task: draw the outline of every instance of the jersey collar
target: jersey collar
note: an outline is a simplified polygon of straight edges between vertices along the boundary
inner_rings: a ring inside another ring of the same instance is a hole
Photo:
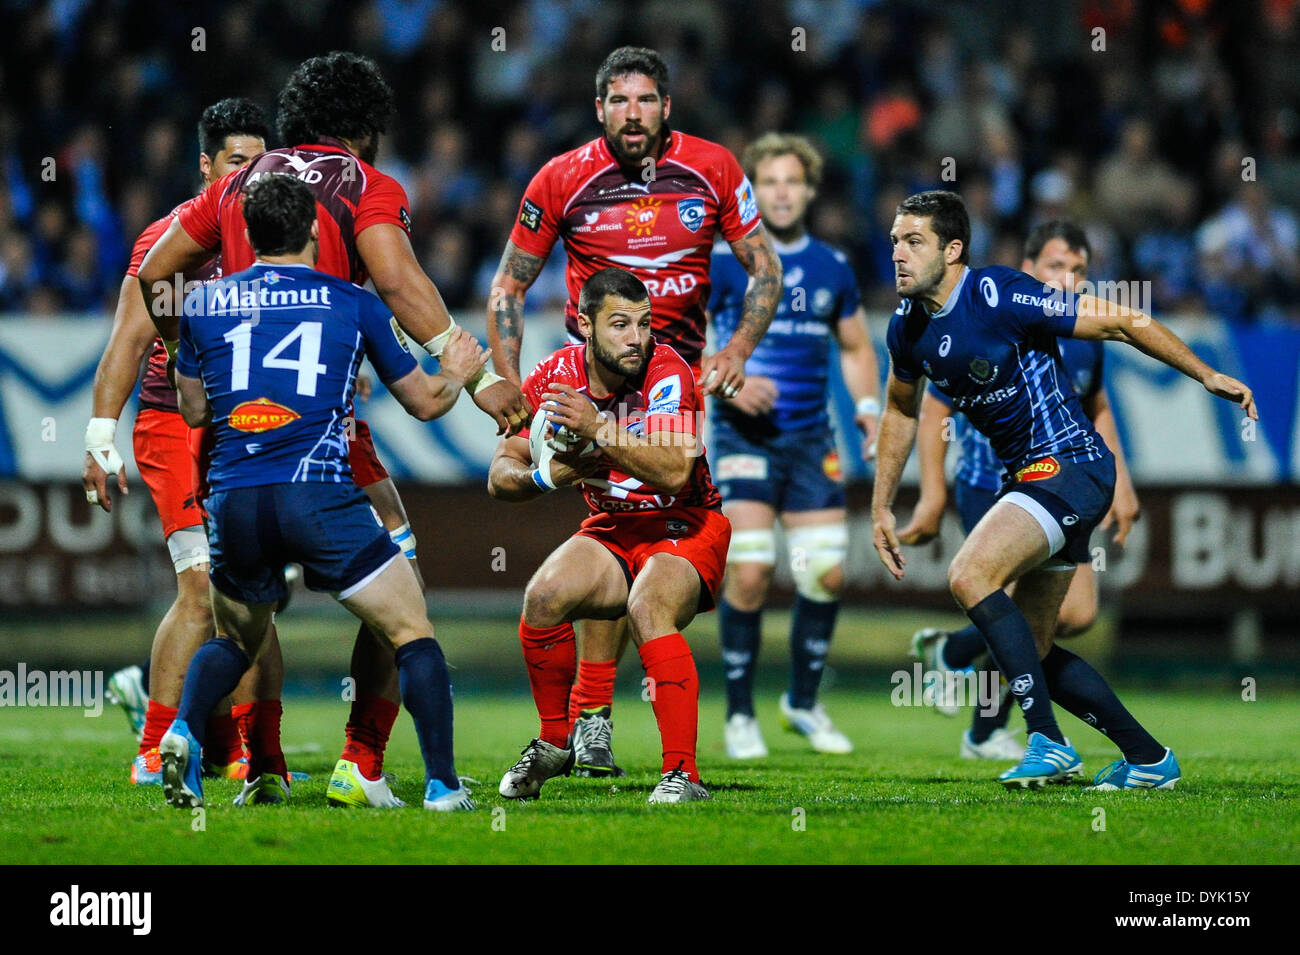
[[[793,242],[788,244],[778,241],[775,236],[771,236],[773,246],[779,255],[792,255],[803,251],[810,244],[811,238],[806,231],[802,236]]]
[[[944,317],[952,311],[956,304],[966,281],[969,276],[971,271],[969,266],[963,266],[963,272],[961,277],[950,293],[943,306],[939,311],[930,316],[933,319]]]

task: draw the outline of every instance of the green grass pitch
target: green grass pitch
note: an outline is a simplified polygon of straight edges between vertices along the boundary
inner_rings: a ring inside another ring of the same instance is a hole
[[[630,776],[617,781],[558,779],[547,784],[540,800],[524,804],[498,797],[496,783],[536,728],[530,699],[518,694],[463,692],[456,703],[458,770],[477,779],[478,812],[443,816],[412,807],[396,812],[327,809],[324,788],[341,742],[347,704],[318,697],[287,698],[283,735],[292,767],[313,774],[295,787],[292,806],[234,809],[235,782],[207,781],[204,819],[165,806],[160,788],[129,786],[126,767],[134,746],[118,711],[91,720],[71,709],[10,709],[0,712],[0,863],[668,863],[1297,863],[1300,856],[1300,697],[1292,693],[1245,703],[1233,692],[1127,692],[1126,701],[1178,754],[1185,776],[1176,792],[1091,793],[1083,785],[1007,793],[993,780],[1002,764],[965,762],[955,755],[962,721],[890,705],[886,683],[880,693],[833,691],[825,696],[828,709],[858,746],[849,757],[816,756],[796,736],[780,731],[774,700],[766,693],[759,712],[773,756],[757,763],[733,764],[723,754],[721,693],[708,692],[701,711],[700,766],[712,803],[651,807],[645,801],[658,775],[658,746],[650,706],[631,693],[617,697],[615,751]],[[422,771],[412,725],[403,713],[389,750],[388,768],[398,775],[398,796],[419,807]],[[1116,757],[1108,741],[1062,713],[1090,775]]]

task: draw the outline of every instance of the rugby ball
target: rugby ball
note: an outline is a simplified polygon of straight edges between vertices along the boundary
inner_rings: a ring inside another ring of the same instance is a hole
[[[544,406],[534,414],[530,427],[530,451],[532,460],[535,466],[542,467],[544,462],[549,465],[550,458],[556,453],[564,453],[570,451],[583,441],[563,426],[556,427],[549,417],[549,413]],[[587,441],[580,453],[586,454],[595,450],[595,441]]]

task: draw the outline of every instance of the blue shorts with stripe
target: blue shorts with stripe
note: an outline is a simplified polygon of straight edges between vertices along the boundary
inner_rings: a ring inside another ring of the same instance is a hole
[[[845,493],[839,459],[833,436],[827,427],[786,433],[758,428],[739,428],[721,414],[715,418],[711,445],[712,457],[710,470],[724,502],[736,500],[758,501],[767,504],[780,513],[845,507]]]
[[[215,491],[207,499],[212,584],[226,596],[250,604],[276,603],[288,593],[282,571],[288,563],[302,564],[305,585],[312,590],[331,592],[343,600],[362,588],[402,552],[376,518],[364,493],[350,481],[338,484],[314,483],[276,484]]]
[[[1114,492],[1116,474],[1114,456],[1108,452],[1102,459],[1089,462],[1069,462],[1054,456],[1044,458],[1020,469],[1002,488],[996,499],[1013,503],[1033,515],[1048,537],[1052,558],[1072,564],[1087,562],[1091,557],[1089,542],[1092,531],[1104,518],[1110,507]]]

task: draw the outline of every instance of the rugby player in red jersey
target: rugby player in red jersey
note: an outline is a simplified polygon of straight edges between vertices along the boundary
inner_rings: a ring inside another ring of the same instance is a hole
[[[352,53],[336,52],[307,60],[295,70],[280,93],[278,123],[282,138],[291,145],[263,153],[255,162],[212,185],[182,213],[140,267],[140,282],[153,304],[151,312],[164,341],[174,341],[179,326],[173,276],[220,247],[227,273],[248,268],[255,259],[243,222],[241,194],[245,184],[269,173],[290,173],[308,185],[317,199],[320,227],[318,269],[359,285],[370,279],[403,330],[436,357],[457,329],[437,290],[417,262],[410,244],[408,202],[401,185],[371,165],[393,109],[393,92],[371,60]],[[351,667],[357,691],[347,728],[347,741],[329,786],[330,799],[343,805],[399,806],[382,774],[383,752],[397,714],[400,696],[391,647],[379,641],[363,624],[354,650]],[[367,491],[394,539],[402,535],[404,549],[415,565],[414,541],[399,497],[374,453],[367,429],[358,421],[351,446],[366,448],[366,465],[358,468],[356,452],[350,455],[355,478]],[[486,372],[466,385],[477,404],[497,421],[500,431],[513,431],[527,420],[528,409],[517,386]]]
[[[536,648],[528,672],[542,720],[541,731],[499,783],[499,793],[508,798],[536,798],[544,782],[571,767],[574,752],[567,747],[570,680],[564,644],[573,640],[564,630],[573,619],[615,619],[626,616],[647,677],[646,685],[662,740],[662,776],[648,802],[677,803],[711,798],[700,783],[696,762],[699,682],[691,652],[682,632],[698,612],[712,609],[722,578],[731,534],[697,434],[699,395],[691,366],[671,347],[651,337],[651,295],[628,270],[606,267],[586,280],[579,296],[577,326],[585,344],[565,346],[536,366],[522,387],[537,413],[532,428],[565,427],[579,444],[596,443],[585,454],[579,448],[534,462],[528,436],[511,436],[500,441],[489,473],[489,491],[508,501],[528,501],[564,485],[580,484],[591,513],[575,534],[548,557],[527,585],[520,628],[525,644]]]
[[[578,341],[578,294],[587,278],[605,267],[625,267],[644,283],[654,304],[652,320],[655,340],[672,346],[697,373],[704,393],[734,398],[743,384],[745,362],[765,333],[782,294],[780,261],[760,220],[753,189],[733,154],[715,143],[671,129],[667,66],[656,51],[624,46],[609,54],[596,73],[596,116],[603,128],[602,136],[550,160],[529,183],[494,280],[488,310],[488,335],[496,373],[518,382],[524,299],[558,238],[567,251],[566,325],[573,340]],[[578,676],[569,711],[574,721],[577,775],[607,775],[617,771],[608,745],[615,669],[627,635],[622,624],[584,623],[580,662],[556,663]],[[720,234],[750,277],[734,336],[716,353],[704,358],[711,249]],[[524,656],[531,669],[538,649],[521,633]],[[564,625],[570,661],[577,656],[572,629]]]
[[[146,228],[137,241],[122,285],[111,336],[95,373],[92,418],[87,429],[83,484],[89,502],[111,511],[108,476],[115,473],[120,493],[128,493],[125,469],[113,443],[119,416],[135,385],[142,361],[148,353],[132,440],[138,469],[154,500],[177,577],[177,596],[155,632],[148,669],[147,707],[137,728],[141,735],[130,778],[135,784],[160,784],[162,775],[157,743],[175,716],[188,664],[196,649],[214,632],[208,585],[209,554],[201,504],[198,447],[202,430],[191,432],[177,411],[177,399],[165,376],[167,354],[148,315],[136,276],[141,261],[183,206]],[[265,150],[268,128],[260,107],[245,98],[227,98],[206,108],[199,124],[200,153],[199,168],[206,186],[235,170]],[[238,720],[249,730],[256,700],[278,710],[283,671],[273,628],[267,652],[239,685],[234,714],[221,705],[210,718],[207,732],[214,771],[236,777],[245,771]],[[202,282],[221,276],[220,256],[209,258],[185,274],[187,280]],[[114,674],[113,686],[120,696],[137,695],[144,704],[145,688],[123,692],[119,680],[141,680],[140,667]],[[279,713],[258,722],[270,748],[279,752]]]

